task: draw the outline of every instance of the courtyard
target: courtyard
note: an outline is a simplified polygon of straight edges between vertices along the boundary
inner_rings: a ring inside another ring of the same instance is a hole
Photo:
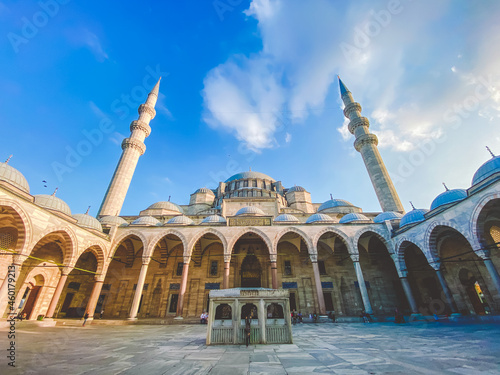
[[[16,368],[9,367],[3,354],[0,364],[1,374],[218,374],[384,374],[500,374],[500,326],[491,324],[473,324],[467,325],[432,323],[396,325],[389,323],[300,324],[293,327],[294,344],[286,345],[214,346],[205,346],[206,326],[202,325],[132,325],[118,326],[104,325],[37,327],[31,322],[21,322],[16,324]],[[5,338],[0,341],[6,346],[8,330],[1,328],[0,335]]]

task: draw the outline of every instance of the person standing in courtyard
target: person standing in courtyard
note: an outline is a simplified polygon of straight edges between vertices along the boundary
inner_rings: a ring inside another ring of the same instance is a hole
[[[87,311],[84,316],[84,318],[83,325],[81,326],[85,326],[86,322],[89,317],[89,313]]]
[[[251,319],[248,315],[245,319],[245,330],[244,328],[245,335],[245,339],[246,347],[248,347],[250,343],[251,327]]]

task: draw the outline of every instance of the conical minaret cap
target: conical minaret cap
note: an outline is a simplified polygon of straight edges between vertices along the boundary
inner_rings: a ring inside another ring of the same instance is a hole
[[[340,90],[341,96],[342,96],[348,93],[349,92],[350,92],[342,81],[338,75],[338,77]]]

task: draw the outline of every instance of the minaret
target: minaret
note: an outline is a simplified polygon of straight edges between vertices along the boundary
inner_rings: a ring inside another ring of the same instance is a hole
[[[361,116],[361,107],[359,103],[355,102],[350,91],[346,87],[339,77],[339,81],[341,97],[345,105],[344,114],[350,121],[348,125],[348,129],[355,137],[354,147],[362,156],[380,204],[383,211],[390,211],[405,212],[394,186],[383,161],[377,148],[378,142],[378,138],[369,132],[369,120],[365,117]]]
[[[123,140],[122,145],[123,152],[106,193],[105,197],[97,215],[99,217],[110,215],[119,215],[121,209],[124,201],[139,158],[145,152],[146,148],[143,140],[151,134],[151,129],[149,125],[150,121],[155,117],[156,113],[154,108],[158,98],[159,87],[161,78],[160,78],[153,89],[149,94],[145,104],[140,105],[138,109],[139,116],[138,120],[132,122],[130,126],[131,136]]]

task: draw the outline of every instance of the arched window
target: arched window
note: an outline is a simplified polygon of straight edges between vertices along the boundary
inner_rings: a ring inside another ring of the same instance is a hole
[[[231,320],[232,318],[232,311],[231,307],[227,304],[222,304],[217,306],[215,314],[215,319],[218,320]]]
[[[267,308],[267,317],[269,318],[282,319],[284,318],[283,307],[280,305],[276,303],[271,303]]]
[[[258,314],[257,307],[253,304],[248,303],[241,307],[241,319],[245,319],[247,316],[252,318],[253,319],[258,319]]]

